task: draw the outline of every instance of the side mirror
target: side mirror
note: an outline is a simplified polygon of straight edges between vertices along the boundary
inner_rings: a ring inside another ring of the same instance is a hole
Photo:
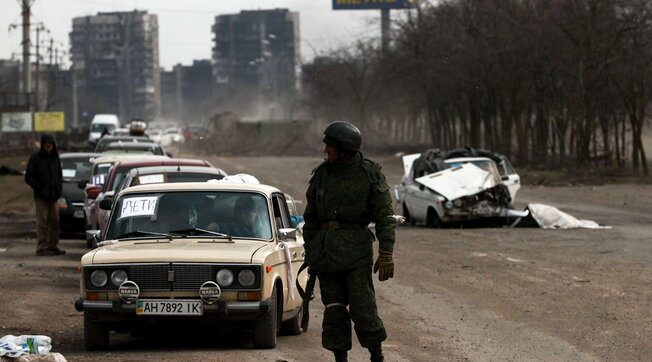
[[[111,199],[104,199],[100,201],[99,205],[100,209],[105,210],[111,210],[113,202],[113,200]]]
[[[170,152],[165,152],[165,155],[169,157],[169,158],[173,158],[173,154]]]
[[[87,230],[86,233],[86,239],[93,242],[89,243],[94,246],[92,247],[97,247],[98,243],[99,243],[101,231],[99,230]]]
[[[278,230],[278,231],[281,241],[296,240],[296,229],[294,228],[282,228]]]
[[[503,181],[507,181],[509,180],[509,176],[507,175],[503,175],[502,177],[501,175],[501,180]]]
[[[88,180],[81,180],[77,182],[77,185],[79,189],[85,189],[88,184]]]
[[[100,186],[87,186],[84,190],[88,199],[96,199],[99,194],[100,190]]]

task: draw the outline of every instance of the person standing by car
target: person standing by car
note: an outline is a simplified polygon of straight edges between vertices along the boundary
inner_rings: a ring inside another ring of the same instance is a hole
[[[42,256],[49,255],[62,255],[66,252],[58,248],[59,236],[59,211],[57,207],[57,200],[62,196],[62,185],[63,179],[60,161],[54,137],[48,134],[43,134],[41,138],[40,149],[30,157],[25,174],[25,182],[33,189],[36,207],[37,229],[37,246],[36,255]]]
[[[314,170],[307,192],[307,203],[304,215],[305,224],[303,228],[307,264],[312,272],[316,272],[320,283],[321,295],[325,308],[322,330],[322,346],[334,353],[336,361],[347,361],[347,353],[351,348],[351,321],[353,321],[356,334],[361,345],[370,351],[372,361],[384,361],[381,344],[387,337],[382,321],[378,315],[372,278],[372,263],[374,273],[380,271],[378,280],[383,281],[393,277],[394,270],[393,251],[396,222],[394,218],[389,187],[379,165],[363,157],[359,151],[362,138],[358,128],[347,122],[334,122],[324,130],[326,160]],[[374,265],[372,244],[375,236],[367,227],[372,220],[375,224],[376,236],[379,241],[379,255]]]

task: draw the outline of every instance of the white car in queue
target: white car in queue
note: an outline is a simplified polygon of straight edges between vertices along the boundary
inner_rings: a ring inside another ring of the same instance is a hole
[[[257,184],[232,183],[220,181],[152,184],[130,187],[119,193],[114,200],[102,200],[100,207],[111,210],[108,226],[103,235],[97,230],[87,231],[88,237],[97,238],[99,247],[83,255],[81,261],[81,296],[75,303],[76,310],[84,312],[84,334],[86,349],[107,349],[109,345],[109,331],[124,332],[145,332],[183,323],[208,325],[212,328],[235,323],[253,327],[253,347],[258,348],[275,348],[278,329],[289,335],[301,334],[302,301],[296,286],[296,279],[304,289],[308,278],[307,272],[297,273],[305,257],[302,235],[292,225],[285,194],[275,187]]]

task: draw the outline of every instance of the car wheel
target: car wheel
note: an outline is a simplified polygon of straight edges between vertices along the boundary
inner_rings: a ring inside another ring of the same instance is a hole
[[[426,222],[426,226],[429,227],[436,228],[441,227],[442,223],[437,213],[433,208],[429,208],[427,213]]]
[[[93,321],[91,316],[87,313],[84,313],[84,331],[85,349],[90,351],[95,350],[104,350],[109,348],[109,331],[107,327],[103,324],[99,322]]]
[[[272,296],[268,311],[259,319],[255,323],[253,337],[253,344],[254,348],[263,349],[270,349],[276,347],[276,339],[278,328],[278,315],[277,310],[278,296],[276,287],[274,287],[272,291]]]
[[[305,331],[301,328],[303,313],[303,304],[299,310],[298,314],[294,317],[282,323],[281,330],[282,334],[287,335],[299,335]],[[306,330],[307,332],[307,327]]]

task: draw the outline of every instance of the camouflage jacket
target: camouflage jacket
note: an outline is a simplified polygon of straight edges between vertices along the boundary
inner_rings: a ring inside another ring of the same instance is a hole
[[[374,235],[368,228],[370,222],[375,222],[376,237],[379,241],[379,249],[392,251],[395,239],[395,221],[392,217],[393,210],[389,187],[379,165],[365,158],[359,153],[350,160],[332,163],[325,162],[314,169],[307,192],[307,203],[304,215],[305,224],[303,230],[307,261],[312,269],[319,272],[334,272],[346,270],[362,265],[373,263],[373,247]]]

